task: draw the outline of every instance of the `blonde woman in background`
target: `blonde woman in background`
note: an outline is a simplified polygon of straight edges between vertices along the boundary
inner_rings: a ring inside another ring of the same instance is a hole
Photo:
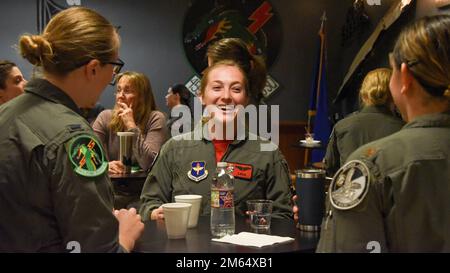
[[[337,122],[331,135],[324,161],[328,175],[332,176],[345,162],[349,155],[359,147],[365,144],[392,134],[400,130],[404,124],[403,121],[394,114],[394,110],[395,106],[392,99],[389,88],[389,81],[392,73],[391,69],[385,68],[380,68],[369,72],[364,79],[361,87],[359,95],[362,108],[361,110]]]
[[[109,162],[109,172],[114,173],[122,173],[125,169],[119,158],[119,138],[116,132],[127,131],[135,133],[133,148],[133,160],[136,160],[135,165],[138,164],[140,168],[146,171],[150,168],[163,143],[167,140],[168,134],[166,126],[166,119],[163,113],[157,110],[155,101],[150,82],[147,76],[141,73],[130,71],[117,75],[116,103],[113,110],[105,110],[99,115],[93,125],[93,129],[104,145],[107,151]]]

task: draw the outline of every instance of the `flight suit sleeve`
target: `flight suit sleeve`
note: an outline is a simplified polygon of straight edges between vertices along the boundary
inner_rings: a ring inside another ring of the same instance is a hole
[[[126,252],[120,245],[118,240],[119,236],[118,222],[113,214],[113,198],[111,185],[106,171],[96,177],[84,177],[74,171],[74,166],[70,160],[67,148],[67,142],[77,135],[65,132],[48,146],[45,153],[51,170],[50,179],[50,189],[53,199],[55,215],[64,244],[74,241],[79,243],[81,252]]]
[[[324,159],[325,168],[328,176],[333,176],[337,171],[340,167],[340,158],[339,151],[337,146],[337,142],[336,133],[334,129],[333,130],[329,139],[329,141]]]
[[[150,220],[151,212],[165,203],[171,202],[172,190],[172,178],[173,176],[170,163],[174,161],[170,159],[170,143],[168,142],[161,148],[161,152],[157,157],[154,164],[151,168],[144,185],[141,195],[141,205],[139,213],[144,221]]]
[[[274,160],[271,167],[267,170],[266,198],[273,201],[273,218],[279,218],[292,219],[293,212],[292,209],[292,195],[290,189],[291,181],[290,183],[289,168],[287,162],[284,157],[278,149],[274,153]]]
[[[375,180],[373,175],[371,175],[371,182],[367,194],[361,202],[353,208],[345,210],[330,204],[330,199],[327,200],[327,214],[322,224],[320,239],[316,252],[335,252],[339,253],[346,252],[366,253],[375,252],[387,252],[386,235],[383,219],[383,214],[382,187],[383,185],[381,180]]]

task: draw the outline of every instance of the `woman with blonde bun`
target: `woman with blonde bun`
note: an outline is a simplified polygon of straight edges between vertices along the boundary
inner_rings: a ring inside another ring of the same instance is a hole
[[[62,11],[53,17],[41,35],[22,35],[19,40],[20,54],[42,72],[42,77],[33,79],[26,86],[25,93],[0,108],[0,123],[4,129],[0,133],[0,225],[1,237],[0,252],[129,252],[144,229],[140,217],[134,209],[113,211],[113,199],[111,183],[107,175],[108,163],[102,146],[87,122],[80,114],[80,108],[92,108],[107,85],[123,64],[118,58],[120,41],[114,26],[97,12],[83,7],[74,7]]]
[[[386,68],[380,68],[370,71],[363,80],[359,94],[362,109],[337,122],[331,135],[324,161],[328,175],[332,176],[345,162],[349,155],[361,146],[372,141],[385,137],[400,130],[405,123],[393,113],[395,108],[389,88],[389,81],[393,70]]]

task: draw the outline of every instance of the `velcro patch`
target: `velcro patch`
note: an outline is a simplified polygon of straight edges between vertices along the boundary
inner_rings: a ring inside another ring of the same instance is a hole
[[[253,166],[249,164],[232,163],[228,162],[227,163],[232,166],[233,166],[233,171],[232,175],[236,178],[242,179],[251,180],[253,176]]]
[[[363,201],[369,189],[370,179],[369,169],[364,162],[357,160],[352,160],[347,163],[337,171],[330,185],[329,195],[331,203],[336,209],[347,210],[355,207]]]
[[[96,177],[102,174],[106,171],[108,167],[108,163],[105,159],[103,149],[97,140],[93,137],[89,135],[78,135],[70,140],[68,147],[68,155],[76,173],[82,176],[89,177]]]
[[[198,182],[204,179],[208,176],[208,171],[206,168],[206,162],[204,161],[194,161],[192,162],[191,163],[191,169],[188,171],[187,176],[193,181]]]

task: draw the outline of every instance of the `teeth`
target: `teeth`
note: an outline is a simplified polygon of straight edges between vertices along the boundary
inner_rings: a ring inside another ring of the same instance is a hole
[[[235,105],[220,105],[217,107],[223,111],[233,111],[235,107],[233,106]]]

